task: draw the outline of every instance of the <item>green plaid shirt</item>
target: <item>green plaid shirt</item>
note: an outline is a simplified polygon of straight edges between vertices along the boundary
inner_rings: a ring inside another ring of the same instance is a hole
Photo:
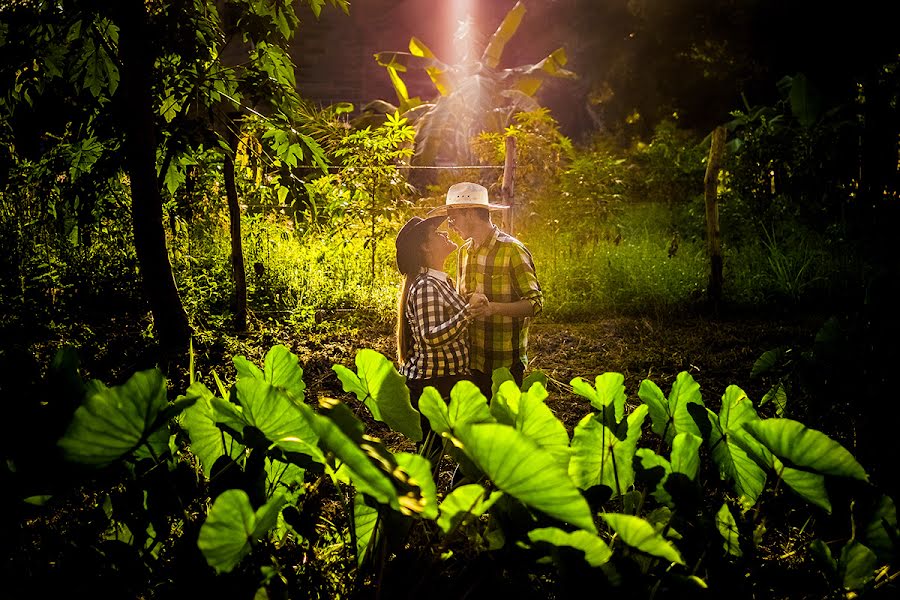
[[[471,240],[459,251],[460,263],[458,267],[459,292],[466,298],[476,292],[484,293],[490,302],[513,302],[526,299],[533,303],[535,316],[542,310],[543,296],[535,271],[534,261],[529,251],[520,241],[501,231],[495,225],[493,235],[479,247],[474,247]],[[494,315],[472,319],[469,328],[469,360],[471,369],[489,373],[500,367],[510,367],[517,362],[527,364],[528,325],[530,319]]]

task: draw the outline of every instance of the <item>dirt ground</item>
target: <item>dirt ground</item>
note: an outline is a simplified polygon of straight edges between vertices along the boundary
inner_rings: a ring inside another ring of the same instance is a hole
[[[570,381],[577,376],[592,382],[596,376],[605,372],[618,372],[624,376],[627,396],[629,404],[638,404],[637,392],[643,379],[650,379],[667,394],[679,371],[688,371],[700,385],[705,403],[715,407],[728,385],[735,384],[743,388],[756,403],[765,392],[763,382],[750,380],[752,365],[762,353],[775,347],[809,344],[822,322],[821,317],[810,315],[789,318],[769,319],[742,315],[716,318],[693,316],[656,320],[645,317],[617,317],[579,323],[554,323],[538,321],[532,324],[530,332],[528,372],[538,370],[548,376],[549,405],[570,430],[586,412],[586,401],[571,393]],[[320,341],[297,338],[292,340],[293,350],[301,359],[310,393],[341,394],[340,384],[331,370],[331,364],[340,363],[352,368],[353,357],[358,349],[370,347],[390,357],[394,356],[392,332],[386,327],[357,332],[355,336]]]

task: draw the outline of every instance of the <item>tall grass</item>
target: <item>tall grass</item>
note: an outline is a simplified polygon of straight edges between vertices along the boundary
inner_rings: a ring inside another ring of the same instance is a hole
[[[623,211],[616,229],[622,237],[611,235],[609,227],[584,223],[567,230],[525,232],[520,237],[533,253],[545,296],[543,318],[551,320],[582,319],[617,313],[652,312],[668,312],[691,302],[702,294],[706,279],[703,247],[696,243],[681,241],[674,255],[668,256],[671,240],[665,206],[652,204],[634,205]]]
[[[376,244],[376,271],[373,279],[371,268],[371,251],[362,233],[352,226],[320,235],[297,235],[291,221],[282,215],[269,214],[246,217],[242,220],[242,236],[248,292],[248,307],[255,318],[291,321],[300,328],[313,328],[327,322],[337,314],[349,321],[360,319],[386,321],[392,319],[399,280],[394,268],[393,242],[385,239]],[[174,270],[188,315],[201,326],[222,326],[230,318],[234,294],[230,263],[230,241],[228,228],[221,226],[175,237],[170,243]]]

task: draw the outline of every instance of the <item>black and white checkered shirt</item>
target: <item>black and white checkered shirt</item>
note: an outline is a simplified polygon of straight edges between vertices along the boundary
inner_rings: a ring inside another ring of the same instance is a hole
[[[458,293],[445,273],[432,269],[419,273],[410,285],[405,311],[412,332],[411,347],[408,357],[399,370],[401,374],[410,379],[429,379],[435,377],[467,373],[469,356],[465,332],[469,321],[465,311],[466,302]]]

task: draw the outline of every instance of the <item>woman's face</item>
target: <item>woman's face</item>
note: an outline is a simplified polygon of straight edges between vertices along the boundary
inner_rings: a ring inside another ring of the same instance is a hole
[[[427,235],[423,246],[426,256],[430,258],[432,263],[436,263],[443,264],[444,260],[459,246],[451,240],[446,232],[433,229]]]

